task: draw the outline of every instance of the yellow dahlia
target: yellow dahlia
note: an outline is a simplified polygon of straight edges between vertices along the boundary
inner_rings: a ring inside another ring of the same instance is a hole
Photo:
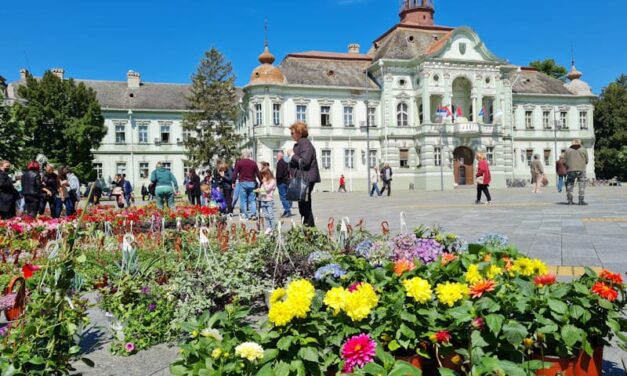
[[[468,267],[467,273],[466,271],[465,276],[465,278],[466,282],[470,283],[470,284],[478,282],[482,280],[483,279],[479,271],[478,265],[474,264],[473,264]]]
[[[344,306],[344,310],[351,319],[356,322],[360,321],[369,316],[371,311],[378,303],[378,298],[372,285],[365,283],[360,283],[353,292],[348,293]]]
[[[295,316],[291,306],[288,302],[284,301],[278,301],[270,306],[270,309],[268,314],[268,318],[271,323],[277,326],[284,326],[288,324]]]
[[[411,297],[417,302],[423,304],[427,302],[431,299],[432,295],[432,290],[431,286],[428,281],[418,277],[413,278],[402,281],[406,291],[407,296]]]
[[[303,298],[306,300],[312,300],[315,295],[315,289],[312,283],[304,279],[299,279],[301,280],[296,280],[289,283],[287,289],[286,294],[287,292],[288,299],[295,297]]]
[[[271,305],[277,302],[282,299],[286,294],[286,293],[285,289],[281,288],[276,288],[278,289],[273,290],[270,297],[270,303]]]
[[[438,300],[442,303],[447,305],[451,307],[458,301],[463,299],[469,295],[469,289],[467,285],[455,282],[446,282],[436,286],[436,293]]]
[[[525,258],[520,258],[515,260],[512,267],[510,272],[519,274],[523,276],[532,276],[534,273],[534,264],[532,260],[528,258],[524,257]]]
[[[346,299],[347,299],[348,291],[341,287],[335,287],[328,291],[325,295],[323,303],[332,309],[334,314],[335,315],[339,314],[342,309],[344,308]]]
[[[544,275],[548,274],[548,269],[545,263],[539,259],[534,259],[530,262],[532,262],[532,266],[534,275]]]
[[[502,268],[498,266],[493,264],[488,267],[486,271],[486,275],[488,279],[494,279],[498,276],[503,274],[503,270]]]

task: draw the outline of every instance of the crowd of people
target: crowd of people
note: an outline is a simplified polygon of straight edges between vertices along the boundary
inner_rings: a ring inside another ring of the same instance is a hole
[[[9,174],[11,167],[11,163],[5,160],[0,162],[0,219],[10,219],[14,217],[20,212],[24,215],[31,217],[44,214],[47,206],[49,208],[51,217],[59,218],[64,211],[67,216],[73,215],[76,211],[76,206],[80,199],[80,183],[78,177],[66,166],[62,166],[57,169],[50,162],[41,167],[39,162],[33,160],[27,164],[25,171],[14,180]]]

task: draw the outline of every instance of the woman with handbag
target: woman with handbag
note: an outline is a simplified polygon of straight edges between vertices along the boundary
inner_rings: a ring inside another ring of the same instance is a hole
[[[476,158],[478,162],[478,166],[476,176],[477,191],[477,195],[476,204],[480,204],[482,192],[485,194],[487,200],[486,204],[491,206],[491,196],[488,188],[491,181],[491,176],[489,166],[484,154],[480,152],[476,153]]]
[[[317,162],[316,151],[312,143],[308,139],[308,132],[307,125],[303,123],[297,122],[290,126],[291,136],[296,143],[293,149],[289,149],[287,152],[290,159],[290,169],[293,180],[299,178],[308,185],[303,198],[302,195],[298,201],[299,213],[301,214],[304,225],[310,227],[315,227],[315,222],[312,210],[311,194],[315,184],[321,181]]]

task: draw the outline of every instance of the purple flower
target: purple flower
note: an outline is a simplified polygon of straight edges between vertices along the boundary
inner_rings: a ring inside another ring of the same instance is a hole
[[[315,280],[322,280],[328,277],[340,278],[346,274],[346,272],[340,265],[336,264],[329,264],[319,268],[315,273]]]
[[[442,254],[444,250],[444,246],[432,239],[419,239],[415,239],[413,248],[395,248],[394,256],[396,260],[402,259],[413,260],[417,259],[423,263],[426,264],[430,263],[436,260],[438,256]]]
[[[0,327],[0,337],[4,337],[8,334],[8,330],[9,326],[7,325],[5,325]]]
[[[146,294],[146,295],[150,294],[151,290],[150,287],[145,286],[141,288],[141,292],[142,294]]]
[[[156,304],[154,303],[150,303],[148,306],[148,310],[149,312],[153,312],[156,308]]]
[[[125,346],[125,350],[129,353],[133,352],[135,349],[135,345],[131,342],[127,342]]]

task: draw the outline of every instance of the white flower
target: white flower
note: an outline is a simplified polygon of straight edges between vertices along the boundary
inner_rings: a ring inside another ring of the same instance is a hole
[[[211,328],[206,328],[201,331],[201,335],[204,337],[208,338],[212,338],[218,341],[222,341],[223,337],[222,336],[219,332],[218,330]]]
[[[252,362],[259,359],[262,359],[264,355],[264,351],[262,347],[258,344],[254,342],[246,342],[239,345],[235,348],[235,354]]]

